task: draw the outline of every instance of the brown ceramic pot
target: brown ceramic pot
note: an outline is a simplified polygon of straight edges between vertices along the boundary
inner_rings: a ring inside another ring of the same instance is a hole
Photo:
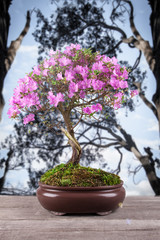
[[[123,183],[111,186],[93,187],[59,187],[43,184],[39,181],[39,187],[36,194],[39,201],[42,206],[46,209],[53,212],[60,213],[97,213],[101,214],[110,212],[116,209],[121,206],[124,200],[125,196],[125,190],[123,186],[122,187]]]

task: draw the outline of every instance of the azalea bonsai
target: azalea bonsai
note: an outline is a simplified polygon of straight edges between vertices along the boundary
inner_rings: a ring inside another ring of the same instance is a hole
[[[115,57],[110,58],[97,52],[92,53],[91,49],[84,49],[78,44],[73,44],[67,46],[63,52],[50,50],[49,57],[43,60],[39,65],[34,67],[33,71],[28,74],[22,79],[19,80],[19,85],[15,88],[13,96],[10,101],[11,106],[8,111],[9,118],[21,119],[23,115],[23,124],[33,124],[36,118],[40,119],[42,124],[48,129],[52,129],[53,126],[61,130],[65,134],[72,149],[72,156],[68,163],[77,166],[79,163],[82,151],[80,145],[75,137],[74,130],[81,120],[83,118],[92,118],[95,122],[97,113],[102,112],[106,105],[115,109],[120,108],[122,103],[126,100],[129,92],[131,97],[137,94],[137,90],[128,91],[128,82],[127,84],[128,72],[126,68],[119,65]],[[79,118],[74,126],[73,124],[71,116],[74,110]]]

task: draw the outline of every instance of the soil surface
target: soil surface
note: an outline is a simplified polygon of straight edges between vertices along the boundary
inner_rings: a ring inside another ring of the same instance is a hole
[[[88,167],[83,167],[78,164],[79,165],[67,164],[61,164],[54,167],[56,168],[51,169],[41,176],[40,182],[44,183],[48,185],[56,186],[60,186],[81,187],[87,187],[106,186],[120,184],[121,180],[119,176],[108,172],[106,172],[100,169],[96,169]]]

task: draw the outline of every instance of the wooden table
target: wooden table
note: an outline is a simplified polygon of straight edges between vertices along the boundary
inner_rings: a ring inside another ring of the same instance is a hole
[[[111,214],[106,216],[88,215],[75,215],[55,216],[51,213],[41,207],[36,197],[34,196],[4,196],[0,195],[0,240],[73,240],[77,240],[81,239],[86,240],[131,240],[129,239],[138,240],[160,240],[160,197],[126,197],[122,210],[121,208]]]

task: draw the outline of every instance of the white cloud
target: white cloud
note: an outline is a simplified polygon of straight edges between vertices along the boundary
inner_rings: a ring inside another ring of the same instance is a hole
[[[134,119],[144,119],[143,115],[137,114],[139,113],[134,113],[133,116]]]
[[[158,125],[157,123],[156,125],[154,125],[148,128],[147,130],[150,131],[156,131],[157,132],[159,130]]]
[[[136,138],[136,144],[139,146],[140,145],[144,146],[142,147],[148,146],[156,150],[157,148],[157,151],[159,146],[160,142],[159,144],[159,139],[154,140],[150,139],[147,139],[143,138],[145,139]]]
[[[130,185],[129,189],[126,188],[126,195],[129,196],[138,196],[142,195],[145,196],[149,196],[154,195],[154,193],[148,181],[149,180],[145,180],[141,181],[138,185],[133,184],[135,185]]]
[[[154,131],[158,132],[159,130],[158,126],[158,122],[154,119],[150,119],[148,120],[149,124],[148,122],[149,127],[148,127],[147,131]]]
[[[26,53],[24,54],[28,53],[32,53],[32,55],[38,55],[38,46],[36,45],[21,45],[18,51],[21,53]]]

